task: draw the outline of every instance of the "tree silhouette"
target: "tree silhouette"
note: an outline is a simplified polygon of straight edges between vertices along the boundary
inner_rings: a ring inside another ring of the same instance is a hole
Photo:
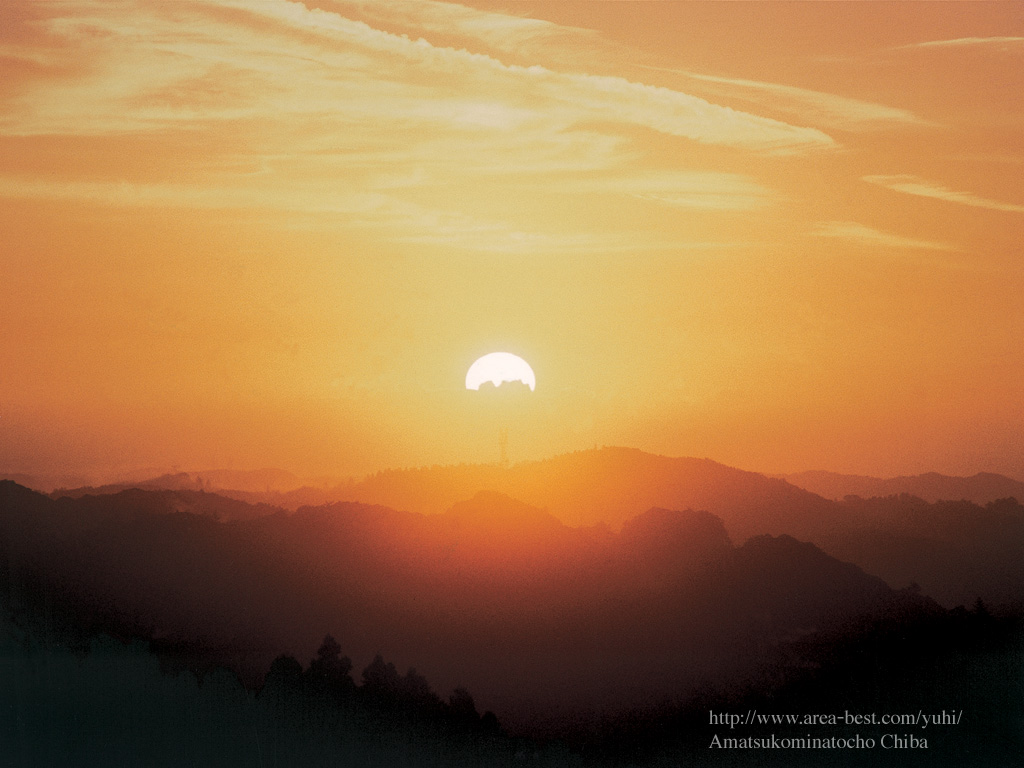
[[[283,654],[274,659],[264,681],[264,685],[260,695],[264,699],[280,704],[292,699],[302,691],[303,685],[303,670],[298,660],[289,655]]]
[[[410,704],[422,707],[439,704],[440,700],[432,690],[426,678],[422,675],[418,674],[414,668],[410,668],[405,676],[399,682],[399,693],[402,699]]]
[[[327,634],[317,652],[317,657],[311,660],[306,674],[311,690],[318,692],[326,692],[338,699],[350,696],[354,690],[354,683],[350,676],[352,662],[347,656],[341,657],[341,648],[332,635]]]
[[[981,597],[978,597],[975,602],[973,612],[977,619],[984,621],[990,618],[990,614],[988,609]]]
[[[301,680],[302,672],[301,664],[292,656],[283,654],[274,659],[267,676],[267,680],[277,680],[290,683],[297,683]]]
[[[384,695],[393,696],[398,689],[399,675],[393,663],[385,662],[380,654],[377,654],[371,663],[362,672],[363,688],[366,692],[377,695]]]
[[[459,687],[454,690],[449,698],[449,710],[452,717],[457,723],[473,726],[477,725],[481,719],[471,695],[465,688]]]

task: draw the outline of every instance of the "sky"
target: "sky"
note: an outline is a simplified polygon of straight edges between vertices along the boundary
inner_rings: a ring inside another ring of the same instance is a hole
[[[109,476],[140,469],[285,468],[303,475],[357,476],[388,467],[496,461],[503,428],[512,462],[600,446],[621,445],[774,473],[818,469],[878,475],[996,471],[1024,478],[1024,265],[1024,5],[1017,3],[435,2],[431,0],[54,0],[5,0],[0,15],[0,470]],[[465,373],[475,359],[494,350],[519,354],[536,372],[536,388],[465,389]]]

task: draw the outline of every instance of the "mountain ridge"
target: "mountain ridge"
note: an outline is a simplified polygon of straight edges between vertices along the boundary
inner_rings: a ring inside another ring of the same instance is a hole
[[[951,501],[966,500],[981,505],[1004,498],[1014,498],[1024,501],[1024,482],[996,473],[980,472],[970,476],[951,476],[933,472],[924,473],[919,475],[884,478],[812,470],[804,472],[779,476],[787,482],[826,498],[839,500],[849,495],[854,495],[867,498],[907,494],[932,502],[947,500]]]
[[[716,474],[731,473],[734,478],[755,477],[778,481],[828,500],[841,500],[850,494],[867,498],[909,494],[930,502],[966,500],[981,505],[1007,497],[1024,499],[1024,482],[990,471],[968,476],[952,476],[934,472],[885,478],[817,470],[786,474],[773,474],[739,469],[707,458],[662,456],[633,448],[605,447],[567,453],[505,467],[495,464],[455,464],[381,470],[362,479],[332,484],[328,478],[322,478],[317,486],[307,484],[287,470],[210,470],[167,473],[141,481],[122,481],[98,485],[65,486],[50,490],[32,485],[31,474],[0,474],[0,479],[9,479],[55,497],[109,494],[128,489],[212,491],[246,501],[267,503],[293,510],[338,501],[362,501],[438,513],[482,490],[492,490],[521,498],[532,495],[522,492],[522,484],[537,485],[544,475],[554,476],[572,462],[626,466],[644,463],[675,464],[677,468],[687,467],[690,476]],[[448,484],[452,490],[428,489],[430,484]]]
[[[703,510],[717,516],[731,540],[740,543],[757,534],[788,535],[812,543],[841,560],[853,562],[897,588],[916,584],[947,607],[972,604],[979,597],[996,604],[1024,601],[1024,562],[1014,553],[1024,546],[1024,509],[1015,501],[926,501],[908,494],[828,499],[780,479],[733,468],[708,459],[664,457],[629,448],[601,448],[505,467],[497,465],[455,465],[385,471],[329,490],[308,488],[286,493],[218,491],[238,503],[267,504],[272,506],[228,508],[227,502],[220,503],[220,515],[257,515],[279,506],[291,510],[340,502],[376,505],[423,514],[443,514],[480,493],[501,494],[549,514],[567,526],[619,529],[629,520],[653,508]],[[201,498],[180,496],[173,502],[181,509],[201,504]]]

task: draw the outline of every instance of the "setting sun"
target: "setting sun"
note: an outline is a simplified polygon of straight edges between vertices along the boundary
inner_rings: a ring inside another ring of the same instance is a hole
[[[495,352],[482,356],[471,365],[467,372],[465,382],[467,390],[478,390],[483,382],[491,382],[496,388],[504,382],[519,381],[528,386],[531,391],[535,390],[536,380],[534,372],[528,363],[520,357],[510,353],[502,352]]]

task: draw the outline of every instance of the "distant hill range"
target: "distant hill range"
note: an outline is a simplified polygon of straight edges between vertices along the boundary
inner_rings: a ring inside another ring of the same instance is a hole
[[[914,584],[945,606],[970,605],[979,597],[996,604],[1024,601],[1024,509],[1011,498],[1015,481],[992,474],[945,481],[1001,479],[988,483],[989,493],[965,500],[966,493],[920,491],[841,493],[826,498],[782,479],[732,468],[707,459],[663,457],[625,448],[602,448],[506,467],[495,465],[460,465],[383,471],[360,481],[324,488],[305,487],[292,490],[218,489],[216,498],[210,491],[215,482],[235,483],[247,476],[208,473],[169,475],[132,487],[164,490],[163,503],[182,511],[206,509],[205,514],[223,522],[268,514],[280,507],[289,511],[338,503],[360,503],[427,515],[440,515],[482,492],[502,494],[544,512],[563,525],[619,530],[627,521],[654,508],[705,511],[718,517],[731,541],[742,542],[757,535],[787,536],[813,543],[835,558],[856,564],[898,589]],[[53,498],[81,498],[122,492],[123,485],[53,492]],[[254,472],[250,482],[269,480]],[[964,489],[951,481],[946,487]],[[948,494],[956,500],[937,500]],[[283,484],[290,476],[278,475]]]
[[[0,477],[55,497],[112,494],[128,489],[188,491],[211,491],[246,501],[271,504],[294,511],[300,507],[347,501],[379,504],[426,513],[438,513],[484,489],[498,491],[549,510],[569,525],[603,523],[616,527],[631,516],[656,505],[714,510],[723,504],[735,509],[739,500],[756,501],[762,508],[765,501],[809,500],[789,485],[833,501],[856,495],[863,498],[911,495],[929,502],[966,500],[980,505],[1010,497],[1024,502],[1024,482],[996,473],[979,473],[966,478],[935,473],[883,478],[814,470],[786,475],[770,475],[740,470],[706,459],[655,456],[635,449],[611,447],[577,452],[507,467],[491,464],[467,464],[384,470],[359,481],[340,482],[319,477],[313,487],[289,471],[277,469],[176,472],[149,478],[93,485],[72,476],[55,477],[17,473],[0,473]]]
[[[144,477],[140,479],[131,478],[114,482],[95,485],[80,477],[65,475],[38,475],[22,473],[0,473],[0,479],[9,480],[26,487],[58,497],[80,498],[85,495],[107,495],[130,489],[184,491],[199,491],[232,490],[248,493],[269,493],[285,491],[302,487],[302,480],[292,473],[278,469],[261,469],[257,470],[208,470],[196,472],[176,472]]]
[[[94,480],[83,475],[69,474],[53,474],[10,472],[0,472],[0,480],[8,480],[40,492],[48,493],[61,488],[77,488],[89,485]]]
[[[832,499],[842,499],[851,494],[864,498],[883,497],[904,494],[913,495],[930,502],[942,500],[965,500],[982,505],[996,500],[1012,497],[1024,502],[1024,482],[998,474],[988,473],[979,473],[969,477],[960,477],[931,473],[913,476],[902,476],[885,479],[820,471],[809,471],[781,476],[789,483],[824,497]]]
[[[115,493],[130,487],[169,490],[208,490],[243,501],[269,504],[293,511],[302,507],[344,502],[375,504],[426,514],[439,514],[482,491],[501,493],[547,511],[564,524],[572,526],[605,525],[617,530],[625,521],[653,507],[676,509],[700,509],[723,515],[730,535],[739,540],[761,533],[786,533],[793,522],[790,510],[815,510],[825,515],[830,508],[828,502],[781,479],[732,468],[708,459],[663,457],[625,448],[604,448],[567,454],[540,461],[525,462],[509,467],[490,464],[468,464],[382,471],[356,482],[318,488],[306,486],[287,490],[243,489],[209,473],[169,475],[142,483],[56,490],[53,498]]]

